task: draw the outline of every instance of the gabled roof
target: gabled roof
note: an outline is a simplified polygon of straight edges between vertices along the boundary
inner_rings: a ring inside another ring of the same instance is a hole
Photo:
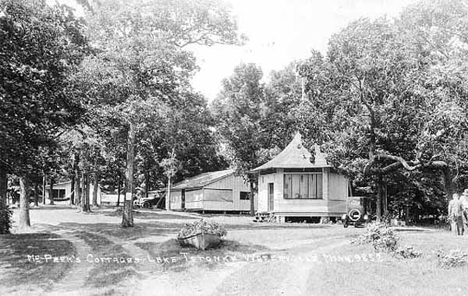
[[[231,169],[229,170],[218,171],[205,173],[186,179],[176,184],[171,188],[177,190],[195,188],[200,188],[215,182],[228,176],[234,173],[234,170]]]
[[[327,154],[321,153],[317,144],[315,147],[315,161],[313,164],[311,161],[312,156],[310,152],[304,147],[302,143],[302,139],[300,133],[296,133],[293,139],[283,151],[274,158],[261,166],[256,168],[252,170],[252,172],[269,169],[278,168],[293,168],[297,169],[308,168],[317,168],[330,167],[327,163],[325,158]]]

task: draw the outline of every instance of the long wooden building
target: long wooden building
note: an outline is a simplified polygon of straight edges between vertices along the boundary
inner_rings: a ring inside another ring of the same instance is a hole
[[[232,169],[201,174],[183,181],[174,185],[171,190],[170,199],[170,210],[200,211],[238,212],[246,212],[250,210],[250,201],[249,197],[250,189],[241,177],[235,175]]]

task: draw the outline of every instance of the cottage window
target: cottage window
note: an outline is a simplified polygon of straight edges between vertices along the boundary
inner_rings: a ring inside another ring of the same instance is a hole
[[[64,189],[53,189],[52,192],[52,197],[55,199],[64,199],[66,194],[66,190]]]
[[[203,200],[205,201],[220,202],[233,202],[233,193],[232,189],[220,189],[208,188],[204,188],[203,193],[204,191],[204,196]]]
[[[249,192],[241,191],[240,192],[240,200],[250,200],[250,197]]]
[[[284,174],[284,199],[323,199],[322,180],[322,174]]]

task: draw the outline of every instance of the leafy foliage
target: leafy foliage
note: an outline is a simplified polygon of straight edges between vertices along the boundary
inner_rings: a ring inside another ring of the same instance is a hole
[[[216,235],[223,236],[227,235],[227,232],[223,225],[216,222],[202,219],[194,222],[190,224],[185,224],[183,228],[179,231],[178,236],[179,239],[187,238],[188,237],[199,234],[212,234]]]
[[[366,228],[366,233],[360,236],[352,242],[356,244],[371,244],[376,251],[393,252],[397,250],[398,244],[400,239],[393,230],[385,224],[381,223],[371,223]]]
[[[412,259],[420,257],[423,254],[416,250],[415,250],[413,246],[406,246],[402,247],[398,247],[394,252],[394,256],[399,257],[405,259]]]
[[[137,185],[149,190],[158,188],[171,177],[177,181],[184,177],[219,168],[224,165],[216,152],[216,145],[210,130],[212,123],[205,98],[194,92],[190,85],[190,80],[197,68],[193,54],[187,50],[188,45],[211,45],[217,43],[232,44],[238,42],[237,27],[228,7],[217,1],[203,1],[196,3],[189,1],[158,0],[139,3],[132,1],[85,1],[89,10],[87,17],[89,39],[93,41],[95,52],[83,61],[80,73],[76,78],[83,85],[81,95],[89,98],[90,104],[88,111],[92,128],[99,130],[105,144],[103,154],[107,163],[115,167],[117,172],[122,172],[126,156],[121,153],[127,151],[127,140],[125,136],[131,124],[135,129],[135,178]],[[120,180],[121,173],[106,172],[107,181]],[[165,166],[170,158],[177,166]]]
[[[1,199],[0,200],[0,234],[9,234],[12,226],[12,214],[13,214],[11,210],[3,198]]]
[[[451,250],[447,253],[442,250],[437,250],[436,254],[438,259],[438,263],[440,267],[448,269],[458,267],[462,267],[467,265],[468,261],[468,254],[459,249],[455,250]]]
[[[262,146],[262,136],[260,124],[261,120],[263,98],[263,86],[261,81],[263,74],[260,68],[253,64],[241,64],[234,70],[234,74],[228,79],[223,79],[223,89],[217,98],[212,104],[212,110],[217,121],[218,131],[227,145],[228,153],[228,158],[235,168],[237,172],[247,178],[247,172],[259,164],[259,153]]]
[[[57,133],[61,128],[73,125],[83,112],[80,101],[69,95],[71,84],[68,76],[80,62],[87,49],[86,39],[82,36],[82,23],[71,15],[65,6],[56,6],[50,7],[43,1],[13,1],[7,0],[0,3],[0,11],[4,12],[0,19],[0,39],[9,41],[0,43],[0,111],[2,115],[0,121],[0,135],[3,140],[0,144],[0,154],[3,162],[7,165],[10,172],[21,174],[33,171],[41,161],[37,158],[39,147],[44,146],[54,146]]]
[[[468,123],[466,109],[467,82],[466,59],[466,42],[465,31],[467,6],[459,1],[445,0],[430,3],[425,1],[407,8],[398,19],[356,20],[331,38],[326,57],[314,51],[310,58],[298,66],[298,74],[306,80],[305,90],[307,99],[296,107],[296,113],[305,137],[321,145],[328,154],[328,160],[339,170],[347,175],[358,185],[372,189],[370,194],[377,195],[377,214],[380,218],[384,187],[392,194],[393,206],[399,207],[422,208],[431,205],[426,214],[440,213],[445,207],[445,196],[466,186],[468,171],[468,156],[466,152]]]

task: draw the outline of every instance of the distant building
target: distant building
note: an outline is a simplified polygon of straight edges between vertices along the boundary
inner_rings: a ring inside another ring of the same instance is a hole
[[[302,144],[301,136],[298,132],[288,146],[277,156],[265,164],[251,171],[258,173],[258,212],[267,212],[276,216],[278,221],[283,222],[291,218],[296,219],[326,219],[333,217],[339,217],[346,212],[346,204],[349,182],[346,177],[335,172],[331,166],[327,164],[324,154],[316,146],[314,160],[311,154]]]
[[[240,212],[245,212],[250,211],[250,201],[249,197],[250,189],[241,177],[235,176],[233,170],[223,170],[214,172],[204,173],[188,179],[176,184],[171,188],[170,201],[171,210],[203,211]]]
[[[75,190],[71,186],[71,180],[66,180],[64,181],[60,181],[57,183],[53,184],[52,194],[54,201],[62,201],[69,200],[73,191]],[[46,186],[46,191],[45,196],[47,200],[50,200],[51,193],[50,190],[50,184],[49,184],[47,185]],[[90,204],[92,204],[93,193],[94,189],[94,185],[91,183],[89,187],[90,187],[90,196]],[[98,187],[98,204],[101,204],[101,190],[99,186]]]

